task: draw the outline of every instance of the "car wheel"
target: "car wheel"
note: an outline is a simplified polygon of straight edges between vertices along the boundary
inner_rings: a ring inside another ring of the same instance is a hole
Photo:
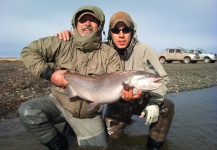
[[[204,63],[210,63],[210,58],[204,58]]]
[[[166,62],[166,59],[163,57],[162,56],[159,60],[161,64],[162,62],[162,64]]]
[[[187,64],[191,62],[191,59],[189,57],[185,57],[183,61],[186,65]]]

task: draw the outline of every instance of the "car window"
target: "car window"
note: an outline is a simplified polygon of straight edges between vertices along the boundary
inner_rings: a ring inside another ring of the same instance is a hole
[[[196,49],[196,53],[202,54],[202,52],[197,50]]]
[[[178,49],[177,48],[176,53],[180,53],[182,51]]]
[[[194,51],[193,50],[189,50],[189,53],[194,54]]]
[[[170,53],[174,53],[174,49],[170,49],[169,52]]]

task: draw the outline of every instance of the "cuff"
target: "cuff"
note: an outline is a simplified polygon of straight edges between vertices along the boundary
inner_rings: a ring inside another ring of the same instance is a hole
[[[50,81],[52,74],[54,73],[54,69],[51,69],[49,65],[40,75],[40,77]]]
[[[149,101],[149,105],[153,105],[154,104],[160,106],[163,102],[163,98],[161,98],[158,100],[157,101],[156,97],[150,97]]]

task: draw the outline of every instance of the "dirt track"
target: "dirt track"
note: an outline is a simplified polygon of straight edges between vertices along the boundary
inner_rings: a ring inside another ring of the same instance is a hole
[[[6,61],[0,60],[0,108],[1,106],[0,113],[0,118],[2,119],[15,117],[15,112],[21,103],[29,99],[50,93],[50,83],[47,81],[40,78],[34,76],[24,65],[21,61]],[[170,77],[171,81],[168,85],[168,91],[169,93],[173,92],[177,92],[189,90],[205,88],[215,86],[217,86],[217,63],[207,64],[201,63],[193,64],[189,64],[174,63],[170,64],[165,64],[163,65],[166,71]]]

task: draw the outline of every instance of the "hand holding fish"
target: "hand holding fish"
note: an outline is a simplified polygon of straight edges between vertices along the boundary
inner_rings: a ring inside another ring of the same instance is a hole
[[[140,98],[142,95],[142,91],[138,91],[138,93],[134,94],[133,91],[133,87],[125,87],[122,92],[122,97],[121,98],[126,101],[130,101],[136,99],[136,98]]]
[[[66,71],[68,70],[58,70],[54,72],[51,77],[51,81],[50,79],[51,83],[52,83],[59,87],[65,87],[69,84],[68,83],[65,79],[63,74],[68,72]]]

